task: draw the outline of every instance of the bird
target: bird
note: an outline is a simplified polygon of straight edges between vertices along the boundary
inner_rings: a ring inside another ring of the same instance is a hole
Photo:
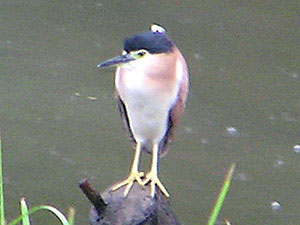
[[[122,54],[118,56],[105,61],[98,65],[98,68],[111,67],[116,67],[115,78],[115,91],[121,117],[124,121],[125,126],[135,146],[135,152],[129,175],[125,180],[112,187],[112,192],[126,185],[123,195],[126,197],[135,181],[144,186],[150,183],[150,191],[151,197],[155,197],[156,185],[166,197],[169,197],[169,193],[158,178],[159,158],[165,155],[170,143],[173,141],[175,128],[180,120],[184,111],[188,94],[189,86],[189,76],[188,67],[185,59],[180,51],[168,36],[165,28],[158,24],[152,24],[150,30],[127,37],[124,41]],[[148,173],[144,177],[144,173],[139,171],[139,160],[141,152],[146,152],[152,155],[151,167]]]

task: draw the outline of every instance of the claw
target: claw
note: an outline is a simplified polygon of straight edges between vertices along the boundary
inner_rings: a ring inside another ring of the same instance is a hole
[[[126,197],[128,194],[130,190],[133,185],[133,184],[136,180],[140,185],[144,185],[143,184],[141,177],[145,176],[143,172],[131,172],[131,173],[128,178],[112,187],[112,191],[114,191],[126,185],[127,185],[124,191],[124,196]]]
[[[163,185],[158,178],[158,176],[154,173],[151,172],[147,174],[146,178],[142,183],[142,185],[145,185],[151,181],[150,186],[151,184],[151,197],[154,197],[155,193],[155,185],[157,185],[165,196],[168,197],[170,196],[166,189]]]

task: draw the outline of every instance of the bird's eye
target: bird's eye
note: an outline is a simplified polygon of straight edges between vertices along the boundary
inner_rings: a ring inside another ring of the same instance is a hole
[[[147,52],[148,51],[143,50],[139,50],[141,51],[137,52],[137,55],[141,57],[145,55]]]
[[[134,51],[130,53],[131,57],[135,58],[133,59],[138,59],[144,57],[147,53],[148,55],[148,51],[143,49],[135,51]]]
[[[145,52],[139,52],[138,55],[141,56],[145,55]]]

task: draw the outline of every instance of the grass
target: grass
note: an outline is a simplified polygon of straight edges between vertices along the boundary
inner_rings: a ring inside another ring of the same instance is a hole
[[[219,214],[221,208],[223,204],[227,193],[229,189],[234,170],[236,165],[235,166],[234,162],[228,170],[222,187],[216,202],[212,212],[207,223],[209,225],[214,225],[217,218]],[[225,222],[227,225],[230,224],[229,221],[225,220],[227,221]]]
[[[4,205],[3,188],[3,178],[2,180],[3,176],[2,163],[2,136],[0,132],[0,225],[5,225],[4,209]]]
[[[21,215],[9,223],[6,224],[9,225],[14,225],[18,224],[22,221],[22,225],[30,225],[30,223],[29,216],[40,210],[45,210],[51,213],[59,220],[62,225],[73,225],[74,223],[75,211],[72,207],[69,209],[69,214],[67,219],[64,215],[64,214],[54,207],[47,205],[41,205],[28,209],[28,207],[25,198],[21,198],[20,203],[21,211]],[[2,141],[1,132],[0,135],[0,225],[6,225],[4,211],[4,200],[3,181],[2,158]]]

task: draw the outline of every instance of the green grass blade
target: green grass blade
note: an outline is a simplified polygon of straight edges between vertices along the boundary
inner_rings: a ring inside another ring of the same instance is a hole
[[[68,219],[69,225],[74,225],[75,211],[76,210],[72,207],[70,207],[68,215]]]
[[[22,221],[23,219],[23,217],[27,217],[32,214],[39,209],[37,208],[39,207],[33,207],[33,208],[29,210],[27,214],[25,214],[21,215],[12,221],[13,222],[8,223],[8,225],[16,225]]]
[[[23,198],[20,200],[21,208],[21,215],[23,216],[22,219],[22,225],[30,225],[28,210],[28,209],[25,198]]]
[[[225,220],[225,225],[231,225],[229,221],[227,220]]]
[[[57,209],[51,206],[43,205],[41,205],[40,208],[41,209],[47,210],[51,212],[60,220],[63,225],[69,225],[69,223],[65,216]]]
[[[217,218],[224,201],[224,200],[229,189],[229,188],[233,174],[236,165],[234,162],[229,169],[228,171],[225,179],[221,190],[220,192],[217,200],[213,210],[211,214],[207,224],[210,225],[214,225],[215,222]]]
[[[40,206],[33,207],[33,208],[29,210],[27,214],[21,215],[17,218],[8,224],[9,225],[16,225],[22,221],[23,217],[29,216],[30,215],[39,210],[45,210],[49,211],[55,215],[60,221],[63,225],[69,225],[69,223],[65,216],[58,210],[55,208],[51,206],[44,205],[40,205]]]
[[[0,225],[5,225],[4,208],[4,202],[3,185],[3,179],[2,162],[2,142],[1,131],[0,133]]]

